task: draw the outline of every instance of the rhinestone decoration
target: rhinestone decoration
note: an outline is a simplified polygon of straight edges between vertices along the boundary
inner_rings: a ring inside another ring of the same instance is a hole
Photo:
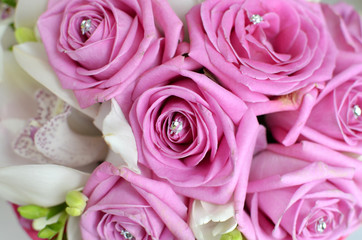
[[[81,26],[80,26],[82,34],[83,35],[90,31],[91,27],[91,19],[86,19],[88,20],[84,20],[81,22]]]
[[[327,227],[327,225],[323,218],[322,218],[320,219],[319,219],[315,226],[317,232],[319,233],[323,233]]]
[[[263,17],[258,14],[255,14],[250,17],[250,21],[254,24],[258,24],[263,21]]]
[[[362,111],[360,107],[358,105],[354,105],[353,108],[353,112],[356,119],[362,115]]]
[[[134,238],[131,233],[125,230],[123,230],[121,231],[121,235],[123,235],[123,236],[126,240],[130,240],[134,239]]]
[[[176,134],[180,133],[183,128],[183,124],[182,121],[176,120],[174,122],[173,120],[169,128],[170,129],[170,133],[172,134]]]

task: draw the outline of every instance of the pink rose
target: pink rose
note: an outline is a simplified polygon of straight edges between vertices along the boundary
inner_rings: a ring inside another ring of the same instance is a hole
[[[177,239],[195,239],[185,220],[187,217],[187,208],[182,200],[172,190],[167,184],[156,181],[134,173],[126,168],[118,169],[108,162],[104,162],[93,172],[84,189],[83,193],[89,197],[85,211],[81,217],[80,225],[83,239],[91,240],[142,239],[158,239],[162,240]]]
[[[227,202],[233,194],[236,183],[239,179],[246,184],[248,176],[249,166],[254,148],[258,126],[256,117],[246,106],[243,101],[205,75],[197,72],[201,67],[190,59],[180,56],[145,73],[138,81],[133,94],[134,103],[130,112],[129,119],[135,137],[140,167],[149,169],[159,178],[170,183],[176,192],[193,198],[221,204]]]
[[[250,218],[255,228],[256,239],[293,239],[297,240],[308,239],[325,240],[338,239],[347,235],[358,227],[362,220],[362,163],[358,161],[319,145],[308,142],[287,147],[280,145],[269,145],[267,150],[262,152],[254,157],[250,172],[250,178],[247,193],[247,208],[250,214]]]
[[[310,108],[306,111],[301,108],[295,111],[291,111],[276,113],[267,116],[267,123],[275,138],[286,145],[291,145],[296,139],[308,139],[339,151],[351,152],[362,155],[362,98],[362,65],[355,65],[335,76],[326,86],[315,99],[310,101]],[[307,98],[311,98],[310,94]],[[303,101],[309,101],[308,99]]]
[[[49,0],[47,11],[39,18],[38,25],[39,31],[47,52],[49,60],[64,88],[73,89],[81,107],[87,107],[97,102],[102,102],[108,100],[118,94],[125,101],[129,101],[129,94],[135,80],[142,72],[171,58],[175,53],[178,42],[181,38],[182,23],[165,0],[127,0],[123,1],[111,0],[107,1],[95,0]]]
[[[326,27],[319,4],[301,0],[235,0],[229,1],[207,0],[192,9],[187,17],[191,43],[189,56],[202,64],[218,77],[222,84],[227,87],[243,99],[251,102],[266,101],[260,93],[267,95],[282,95],[290,93],[308,85],[329,80],[335,66],[336,51]],[[250,95],[250,90],[255,93]]]
[[[339,51],[338,57],[337,58],[336,71],[339,72],[349,66],[353,63],[360,63],[362,60],[362,20],[358,12],[354,8],[354,7],[345,3],[341,2],[333,5],[329,4],[322,4],[322,10],[330,33]]]

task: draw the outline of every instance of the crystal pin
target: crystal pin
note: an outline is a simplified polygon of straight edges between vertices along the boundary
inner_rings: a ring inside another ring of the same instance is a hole
[[[263,21],[263,17],[258,14],[254,14],[250,17],[250,21],[254,24],[258,24]]]
[[[319,219],[315,226],[317,232],[319,233],[323,233],[327,227],[327,225],[323,218],[322,218],[320,219]]]
[[[172,121],[172,122],[169,129],[170,129],[171,134],[176,134],[180,133],[183,127],[183,125],[182,121],[176,120],[174,121]]]
[[[81,26],[80,26],[82,34],[83,35],[90,31],[91,27],[91,19],[86,19],[88,20],[84,20],[81,22]]]
[[[121,230],[121,235],[123,235],[123,236],[126,240],[130,240],[134,239],[133,235],[129,232],[125,230]]]
[[[360,107],[358,105],[354,105],[353,108],[353,112],[356,119],[362,115],[362,111]]]

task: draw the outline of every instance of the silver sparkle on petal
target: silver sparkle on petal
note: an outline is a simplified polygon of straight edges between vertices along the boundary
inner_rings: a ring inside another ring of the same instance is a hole
[[[353,108],[353,112],[356,119],[362,115],[362,111],[360,107],[358,105],[354,105]]]
[[[83,35],[90,31],[91,27],[91,19],[86,19],[88,20],[83,20],[81,23],[81,27],[80,25],[82,35]]]
[[[254,24],[258,24],[264,20],[263,17],[258,14],[254,14],[250,17],[250,21]]]
[[[183,125],[182,121],[176,120],[174,122],[173,120],[169,128],[171,133],[172,134],[176,134],[180,133],[183,127]]]
[[[129,232],[125,230],[121,230],[121,235],[123,235],[123,236],[126,240],[130,240],[134,239],[133,235]]]
[[[320,219],[319,219],[315,226],[317,232],[319,233],[323,233],[327,227],[327,225],[323,218],[322,218]]]

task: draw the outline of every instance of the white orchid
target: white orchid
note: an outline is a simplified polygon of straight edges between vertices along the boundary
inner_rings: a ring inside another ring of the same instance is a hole
[[[82,123],[84,130],[75,127],[78,131],[73,130],[71,125],[81,125],[72,119],[80,119],[72,117],[70,107],[50,93],[45,90],[40,90],[37,94],[38,104],[30,93],[36,93],[33,89],[37,84],[18,68],[17,65],[13,60],[12,64],[6,64],[5,78],[0,83],[1,100],[0,125],[1,138],[0,151],[1,157],[0,167],[17,164],[40,163],[53,163],[75,167],[82,166],[104,159],[107,152],[107,147],[101,136],[88,136],[94,132],[91,125],[91,121],[83,119]],[[11,54],[6,53],[7,63],[12,60]],[[13,72],[17,76],[10,75],[8,70],[16,68]],[[80,115],[75,111],[71,111],[78,116]],[[21,87],[25,87],[26,91],[23,91]],[[18,79],[22,81],[17,83]],[[85,126],[88,125],[88,130]]]

